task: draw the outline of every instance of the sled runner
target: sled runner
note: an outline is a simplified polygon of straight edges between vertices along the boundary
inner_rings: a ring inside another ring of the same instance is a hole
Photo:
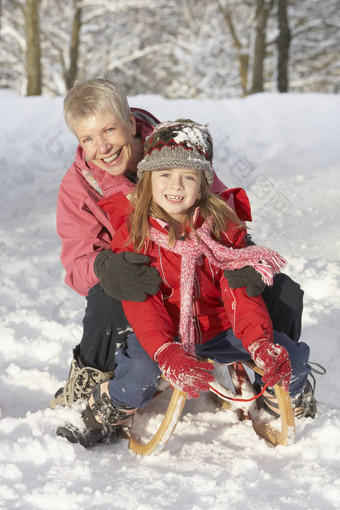
[[[253,427],[257,434],[274,446],[279,445],[287,446],[293,442],[295,431],[294,417],[290,400],[289,395],[282,387],[281,382],[273,386],[278,403],[281,421],[280,429],[276,429],[271,423],[258,420],[255,416],[256,412],[251,409],[254,405],[255,398],[251,383],[248,375],[245,366],[262,375],[263,371],[258,368],[253,362],[239,362],[228,366],[235,393],[232,392],[222,384],[218,383],[211,388],[212,392],[219,397],[223,403],[222,407],[227,408],[231,407],[226,402],[237,402],[237,408],[239,419],[251,419]],[[170,401],[159,428],[150,441],[144,443],[134,438],[131,429],[129,433],[129,448],[137,454],[147,455],[153,453],[159,453],[163,449],[170,439],[174,431],[179,420],[186,401],[187,394],[177,389],[173,389]],[[251,392],[252,396],[247,398]],[[252,401],[252,405],[247,404]]]

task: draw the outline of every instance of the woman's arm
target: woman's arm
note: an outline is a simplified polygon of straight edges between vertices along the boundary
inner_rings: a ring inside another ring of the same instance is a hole
[[[92,287],[99,282],[93,268],[95,258],[101,250],[109,248],[112,237],[114,231],[104,211],[98,206],[96,201],[81,187],[81,183],[67,177],[61,184],[58,196],[57,209],[57,232],[60,237],[62,245],[61,256],[61,261],[66,271],[65,282],[80,294],[85,296]]]

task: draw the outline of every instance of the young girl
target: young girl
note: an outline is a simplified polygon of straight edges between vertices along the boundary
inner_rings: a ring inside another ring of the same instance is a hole
[[[229,189],[218,197],[208,190],[213,178],[212,161],[212,139],[206,127],[186,119],[160,124],[147,139],[144,158],[138,165],[139,181],[134,192],[127,198],[121,192],[101,201],[101,206],[108,215],[116,232],[110,247],[114,252],[133,251],[147,255],[162,277],[161,289],[157,294],[140,303],[125,301],[123,305],[126,316],[134,332],[128,337],[127,344],[116,352],[115,378],[99,385],[94,389],[83,415],[85,430],[79,431],[70,426],[60,428],[57,433],[86,446],[109,437],[132,413],[149,403],[157,389],[161,372],[173,386],[186,392],[189,397],[197,398],[200,391],[208,391],[213,379],[211,364],[197,359],[206,357],[224,364],[252,359],[265,372],[262,381],[272,387],[281,379],[283,386],[291,395],[293,407],[305,416],[314,416],[316,411],[315,402],[307,377],[310,371],[308,363],[309,347],[304,343],[296,344],[284,334],[273,331],[271,320],[261,296],[249,297],[244,288],[231,289],[223,272],[251,265],[260,273],[265,283],[271,285],[273,276],[284,266],[284,260],[276,253],[259,245],[246,248],[245,235],[247,230],[241,221],[248,203]],[[227,203],[232,196],[237,216]]]

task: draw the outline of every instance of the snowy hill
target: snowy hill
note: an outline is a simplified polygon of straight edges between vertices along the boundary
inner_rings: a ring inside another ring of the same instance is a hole
[[[233,410],[221,411],[207,395],[187,403],[183,416],[171,441],[159,456],[139,457],[129,451],[125,439],[109,446],[100,445],[88,451],[55,436],[55,428],[76,412],[66,409],[53,411],[46,408],[53,393],[66,379],[73,347],[79,342],[85,301],[63,283],[64,273],[59,260],[60,243],[55,231],[55,211],[58,186],[74,155],[76,142],[62,120],[62,98],[20,97],[12,92],[1,90],[0,105],[2,185],[0,189],[1,224],[0,307],[1,312],[0,435],[0,508],[38,510],[118,509],[151,510],[159,509],[206,510],[340,509],[340,388],[339,375],[340,333],[340,245],[339,226],[340,204],[340,96],[263,94],[242,99],[211,101],[181,100],[170,101],[158,96],[141,96],[130,98],[130,105],[148,109],[162,120],[190,117],[199,122],[208,122],[215,140],[215,169],[227,186],[242,186],[248,191],[253,210],[252,234],[255,241],[278,251],[288,260],[287,273],[300,283],[305,292],[303,339],[311,346],[311,359],[327,367],[327,376],[317,377],[316,394],[319,410],[316,420],[306,419],[298,420],[295,443],[288,447],[271,448],[256,436],[249,422],[239,422]],[[151,415],[152,421],[157,419],[156,408]]]

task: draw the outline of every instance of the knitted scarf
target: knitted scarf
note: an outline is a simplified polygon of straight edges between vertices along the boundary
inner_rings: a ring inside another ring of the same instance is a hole
[[[255,245],[240,249],[229,248],[217,242],[211,238],[211,227],[206,220],[201,227],[196,230],[199,240],[192,231],[184,241],[177,240],[172,248],[168,246],[168,235],[163,233],[150,226],[150,234],[151,240],[161,247],[177,254],[181,255],[181,272],[180,283],[181,301],[179,335],[183,347],[193,355],[195,351],[195,341],[194,324],[192,318],[192,300],[196,260],[202,255],[206,257],[212,265],[224,270],[233,270],[247,266],[251,266],[260,273],[264,282],[268,285],[272,285],[274,276],[285,266],[286,262],[279,254],[265,247]]]

